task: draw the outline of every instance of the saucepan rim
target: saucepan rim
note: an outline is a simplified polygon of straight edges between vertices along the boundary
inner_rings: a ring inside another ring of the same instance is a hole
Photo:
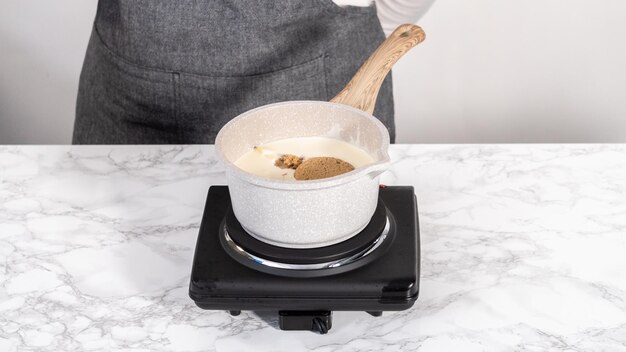
[[[390,165],[390,158],[388,152],[390,140],[387,128],[374,116],[366,112],[344,104],[323,101],[303,100],[296,101],[287,101],[268,104],[247,111],[230,120],[218,133],[216,137],[215,144],[216,154],[218,158],[230,172],[240,179],[255,185],[262,187],[274,189],[293,190],[301,190],[320,189],[332,187],[354,181],[362,177],[367,177],[371,174],[375,177],[379,174],[388,169]],[[256,175],[243,170],[227,159],[221,147],[224,136],[223,131],[229,126],[261,110],[284,105],[303,105],[312,103],[323,105],[332,105],[350,112],[355,113],[375,124],[382,136],[382,142],[379,149],[382,153],[382,159],[372,164],[365,165],[347,173],[333,177],[316,180],[278,180]]]

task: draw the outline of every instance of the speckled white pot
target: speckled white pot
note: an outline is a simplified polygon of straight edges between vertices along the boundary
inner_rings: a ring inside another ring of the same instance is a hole
[[[379,186],[379,175],[389,167],[390,162],[388,154],[389,136],[387,129],[379,120],[365,112],[342,104],[314,101],[294,101],[267,105],[243,113],[226,124],[217,135],[215,145],[218,158],[225,166],[230,194],[235,215],[246,231],[259,240],[278,246],[292,248],[311,248],[331,245],[345,240],[356,234],[366,226],[374,212],[377,203]],[[312,181],[275,180],[248,173],[234,165],[235,161],[254,146],[285,138],[321,136],[344,140],[365,150],[375,159],[375,163],[335,177]]]

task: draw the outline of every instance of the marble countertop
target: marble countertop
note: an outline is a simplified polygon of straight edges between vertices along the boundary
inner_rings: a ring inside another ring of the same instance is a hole
[[[391,185],[414,185],[418,197],[422,248],[421,295],[411,310],[386,313],[377,319],[363,312],[334,312],[333,327],[328,334],[279,331],[275,314],[249,312],[233,317],[222,311],[203,311],[188,296],[189,275],[196,237],[208,186],[226,182],[210,146],[0,146],[0,351],[241,351],[254,350],[379,351],[383,350],[458,351],[626,351],[626,145],[394,145],[391,149],[393,168],[383,176],[382,182]]]

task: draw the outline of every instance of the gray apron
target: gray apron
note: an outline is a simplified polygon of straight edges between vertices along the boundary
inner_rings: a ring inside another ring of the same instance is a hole
[[[250,109],[273,102],[292,100],[328,100],[341,90],[363,62],[385,38],[374,7],[338,7],[330,0],[300,1],[234,0],[228,1],[100,0],[80,79],[73,139],[74,144],[212,144],[217,133],[224,124],[237,115]],[[382,86],[374,113],[388,128],[393,142],[395,135],[391,75]]]

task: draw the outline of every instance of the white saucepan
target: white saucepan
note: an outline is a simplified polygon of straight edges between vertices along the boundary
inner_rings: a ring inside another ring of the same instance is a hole
[[[395,30],[379,47],[362,66],[350,82],[331,102],[315,101],[293,101],[270,104],[243,113],[226,124],[217,135],[215,145],[218,158],[225,166],[228,185],[235,215],[246,231],[257,239],[273,245],[290,248],[311,248],[332,245],[348,239],[362,230],[369,222],[377,205],[379,185],[379,175],[389,167],[390,161],[388,154],[389,134],[384,125],[372,115],[377,95],[383,80],[395,62],[405,53],[424,39],[424,32],[416,25],[402,25]],[[342,140],[359,147],[369,153],[376,162],[338,176],[316,180],[300,181],[270,179],[246,172],[237,167],[234,162],[253,147],[281,139],[314,136],[328,137]]]

